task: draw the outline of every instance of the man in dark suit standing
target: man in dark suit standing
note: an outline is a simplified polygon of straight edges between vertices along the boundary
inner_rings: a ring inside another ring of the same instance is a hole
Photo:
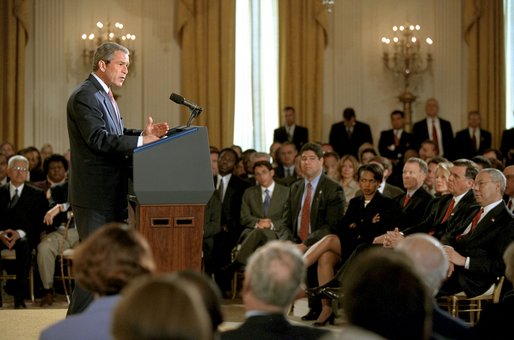
[[[514,127],[509,129],[504,130],[502,134],[500,151],[505,159],[505,164],[508,165],[513,165],[514,163]]]
[[[47,208],[47,203],[43,191],[33,186],[27,182],[29,167],[29,162],[24,156],[16,155],[9,158],[7,174],[11,181],[0,188],[0,249],[14,249],[16,253],[15,267],[16,281],[16,288],[14,294],[14,307],[17,309],[26,307],[24,300],[24,296],[27,291],[28,285],[28,275],[31,263],[31,253],[38,243],[40,233],[43,229],[43,217]]]
[[[328,234],[342,222],[344,211],[344,190],[340,185],[323,174],[323,153],[320,146],[314,143],[306,143],[300,152],[301,162],[301,169],[305,177],[305,179],[294,182],[291,187],[289,203],[290,220],[293,237],[299,248],[302,252]],[[321,304],[319,299],[309,298],[310,312],[301,319],[306,320],[317,320],[321,311]],[[309,267],[308,286],[313,287],[317,286],[317,264]]]
[[[481,118],[478,111],[472,111],[468,113],[468,127],[456,133],[455,139],[455,143],[458,147],[455,148],[455,157],[458,158],[472,159],[475,155],[482,155],[484,151],[491,148],[491,133],[485,130],[480,127]]]
[[[450,267],[449,276],[441,288],[440,295],[450,295],[463,291],[470,298],[484,293],[496,282],[497,278],[504,274],[505,266],[502,257],[507,247],[514,239],[514,220],[512,214],[508,211],[502,198],[506,185],[505,175],[496,169],[488,168],[480,171],[476,178],[474,186],[475,197],[479,206],[470,209],[467,219],[458,227],[449,231],[450,235],[442,239],[450,261]]]
[[[358,150],[363,143],[368,143],[373,144],[373,141],[370,126],[367,124],[356,120],[355,112],[353,108],[345,108],[343,111],[343,121],[332,125],[329,137],[329,142],[340,157],[350,154],[359,159]]]
[[[405,115],[403,111],[395,110],[390,114],[392,129],[382,131],[379,140],[378,148],[380,155],[389,159],[392,164],[393,168],[392,170],[393,176],[390,176],[388,181],[397,186],[401,186],[401,173],[403,168],[405,151],[414,147],[414,137],[412,133],[405,131]]]
[[[415,150],[419,150],[422,142],[428,139],[433,141],[439,151],[438,155],[453,161],[453,145],[454,137],[452,127],[450,122],[441,118],[438,116],[439,110],[439,104],[437,100],[433,98],[428,98],[425,106],[426,118],[415,123],[412,130],[415,141]]]
[[[294,325],[288,322],[285,315],[290,304],[300,295],[305,278],[306,270],[301,253],[292,244],[278,241],[271,241],[256,251],[250,258],[246,268],[243,286],[243,301],[246,311],[246,319],[241,326],[233,330],[226,331],[221,333],[221,340],[240,339],[318,339],[326,335],[327,331],[310,327]]]
[[[277,183],[273,179],[274,171],[270,162],[266,161],[259,161],[254,164],[254,173],[258,185],[250,187],[244,192],[242,201],[241,212],[241,224],[245,228],[242,235],[244,239],[238,252],[235,258],[235,266],[241,266],[246,265],[248,257],[259,247],[269,241],[278,239],[283,240],[292,240],[292,233],[289,227],[288,220],[288,210],[289,188]]]
[[[274,130],[274,135],[273,142],[283,143],[287,141],[291,142],[295,144],[297,150],[300,150],[303,145],[308,142],[308,129],[302,126],[296,125],[295,108],[288,106],[283,109],[284,126],[278,128]]]
[[[93,58],[93,71],[89,76],[70,96],[67,107],[67,123],[71,152],[70,201],[81,240],[83,240],[105,223],[116,221],[125,221],[128,216],[128,200],[129,156],[133,149],[144,144],[156,141],[168,131],[168,123],[153,124],[153,120],[149,116],[147,125],[144,130],[128,130],[123,127],[120,112],[112,93],[112,87],[121,87],[127,76],[129,64],[129,50],[111,41],[100,46],[96,51]],[[92,295],[81,294],[90,301],[78,301],[77,294],[81,295],[78,291],[73,296],[69,311],[70,314],[82,311],[92,299]]]

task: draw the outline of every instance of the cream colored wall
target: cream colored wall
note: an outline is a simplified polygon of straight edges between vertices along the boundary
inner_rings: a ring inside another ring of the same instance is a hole
[[[126,127],[142,127],[149,113],[158,121],[166,120],[173,126],[179,124],[179,107],[168,99],[171,92],[180,93],[180,49],[174,37],[174,16],[176,0],[31,0],[33,17],[27,53],[26,144],[40,146],[47,142],[53,143],[56,152],[62,152],[69,146],[66,128],[66,103],[71,92],[89,74],[89,68],[85,66],[81,55],[83,44],[80,35],[93,30],[97,21],[121,21],[130,33],[136,34],[135,49],[135,63],[125,84],[118,92],[122,96],[118,101]],[[462,40],[461,0],[337,0],[330,21],[329,44],[326,50],[324,127],[322,136],[327,140],[331,124],[340,120],[343,107],[354,106],[358,119],[371,123],[374,139],[377,144],[380,131],[389,127],[389,112],[401,107],[396,97],[401,91],[391,74],[384,69],[381,59],[382,48],[380,38],[391,31],[392,26],[401,24],[407,21],[420,24],[423,30],[436,41],[432,50],[434,58],[433,74],[423,76],[423,82],[415,91],[419,98],[414,107],[414,121],[423,117],[423,101],[432,95],[440,100],[442,116],[450,120],[456,130],[462,127],[466,109],[465,66],[462,62],[465,51]]]
[[[179,124],[179,107],[168,99],[172,91],[180,94],[180,49],[174,37],[174,21],[175,1],[163,0],[50,0],[41,1],[32,0],[33,25],[31,31],[28,49],[28,55],[26,123],[25,145],[34,145],[38,147],[47,142],[53,143],[55,152],[62,152],[69,147],[66,126],[66,104],[70,94],[76,86],[88,76],[91,67],[84,64],[81,53],[83,48],[82,33],[94,32],[96,22],[119,21],[123,23],[128,32],[136,35],[135,46],[135,58],[124,86],[115,92],[121,96],[117,101],[122,113],[124,125],[131,128],[141,128],[149,115],[153,115],[154,121],[168,121],[172,127]]]
[[[466,97],[465,79],[464,48],[462,40],[461,0],[336,0],[333,14],[330,18],[329,45],[326,52],[325,83],[324,137],[327,142],[331,124],[342,119],[342,110],[349,106],[355,108],[357,119],[367,122],[371,125],[375,144],[378,144],[380,131],[389,127],[389,113],[395,109],[403,109],[396,97],[403,91],[401,84],[383,67],[381,37],[385,35],[391,36],[393,26],[407,22],[421,24],[421,32],[429,36],[435,41],[432,51],[434,60],[432,74],[425,74],[419,86],[413,91],[418,97],[413,108],[413,122],[424,118],[424,101],[431,96],[439,99],[441,116],[451,121],[455,131],[460,129],[464,122]]]

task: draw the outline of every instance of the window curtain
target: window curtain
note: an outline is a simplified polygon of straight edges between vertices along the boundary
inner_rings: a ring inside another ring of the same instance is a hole
[[[208,129],[210,145],[221,147],[232,145],[234,121],[235,45],[235,0],[179,0],[178,5],[175,32],[181,48],[181,95],[203,107],[205,109],[194,124],[198,125],[205,125]]]
[[[502,132],[505,128],[506,121],[505,116],[505,59],[503,0],[464,0],[464,23],[465,41],[468,46],[469,57],[468,70],[469,87],[468,92],[468,110],[478,110],[482,116],[482,126],[493,134],[493,145],[499,146]]]
[[[320,141],[322,136],[323,96],[323,82],[324,52],[327,42],[327,15],[326,10],[319,0],[279,0],[279,102],[280,108],[276,111],[280,113],[282,108],[286,106],[292,106],[296,109],[297,124],[309,127],[310,141]]]
[[[0,5],[0,42],[0,107],[0,143],[7,141],[12,142],[17,150],[24,145],[24,95],[25,63],[25,50],[28,39],[28,31],[27,27],[28,19],[28,0],[1,0]]]

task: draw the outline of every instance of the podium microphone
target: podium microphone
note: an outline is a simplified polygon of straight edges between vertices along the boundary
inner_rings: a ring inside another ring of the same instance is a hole
[[[199,110],[201,112],[203,109],[201,107],[194,103],[188,101],[183,97],[182,96],[175,93],[172,93],[170,96],[170,100],[178,104],[183,105],[189,108],[190,110],[195,111]]]

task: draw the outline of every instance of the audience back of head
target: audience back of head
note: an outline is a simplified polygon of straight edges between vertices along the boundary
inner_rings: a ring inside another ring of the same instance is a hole
[[[207,340],[213,338],[211,322],[207,311],[197,291],[191,286],[185,285],[183,280],[178,280],[171,274],[156,276],[147,276],[135,281],[124,291],[121,299],[114,311],[112,326],[112,334],[115,340],[165,339],[184,340]]]
[[[387,339],[427,339],[430,333],[431,319],[431,299],[425,284],[414,270],[412,261],[405,254],[382,248],[373,248],[359,254],[350,265],[343,279],[343,300],[342,305],[350,324],[375,333]]]

